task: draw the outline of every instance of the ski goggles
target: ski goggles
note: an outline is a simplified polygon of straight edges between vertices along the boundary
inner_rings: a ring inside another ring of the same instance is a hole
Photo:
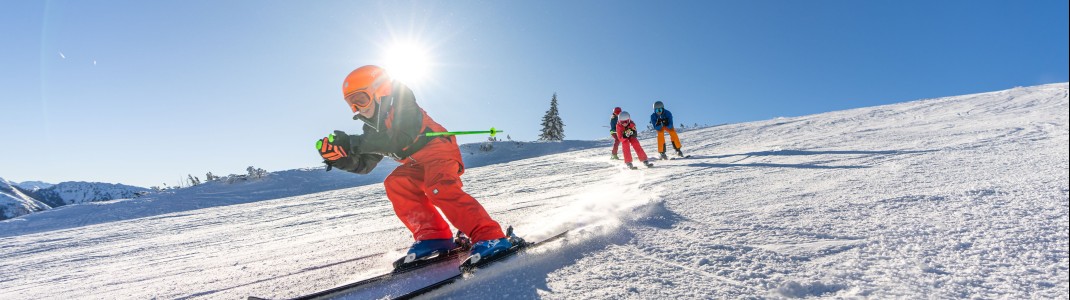
[[[358,90],[345,96],[345,100],[350,106],[353,112],[356,113],[361,109],[366,108],[371,104],[372,99],[366,91],[362,89],[363,90]]]
[[[665,110],[662,108],[656,108],[655,111],[657,113],[661,113]]]

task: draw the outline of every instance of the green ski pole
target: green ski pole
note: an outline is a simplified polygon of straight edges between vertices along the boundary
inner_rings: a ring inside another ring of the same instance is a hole
[[[491,137],[495,136],[497,133],[504,132],[504,130],[498,130],[492,127],[487,131],[461,131],[439,132],[428,132],[424,135],[430,137],[439,136],[460,135],[483,134],[490,134]]]

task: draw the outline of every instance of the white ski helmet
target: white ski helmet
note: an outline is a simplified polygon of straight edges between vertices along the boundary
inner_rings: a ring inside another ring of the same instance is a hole
[[[618,122],[623,122],[629,120],[630,120],[630,115],[628,112],[624,111],[622,111],[618,116]]]

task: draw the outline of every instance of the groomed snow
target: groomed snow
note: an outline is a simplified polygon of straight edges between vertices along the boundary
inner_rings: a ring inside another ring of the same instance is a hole
[[[559,153],[469,168],[464,177],[467,191],[477,198],[501,224],[513,224],[520,235],[535,240],[569,229],[574,231],[565,238],[427,295],[436,298],[646,299],[855,297],[883,298],[1067,298],[1070,215],[1068,85],[1063,83],[685,131],[680,137],[690,159],[655,162],[655,169],[625,170],[620,161],[610,161],[605,141],[562,145]],[[412,242],[377,184],[300,195],[300,182],[291,190],[277,188],[213,195],[208,187],[185,198],[159,198],[92,204],[102,209],[59,209],[0,222],[0,299],[239,299],[251,295],[276,298],[290,297],[347,283],[381,272]],[[204,196],[230,205],[181,206],[178,202],[207,203]],[[652,137],[641,140],[648,154],[657,155]],[[523,153],[529,150],[500,148],[494,152]]]

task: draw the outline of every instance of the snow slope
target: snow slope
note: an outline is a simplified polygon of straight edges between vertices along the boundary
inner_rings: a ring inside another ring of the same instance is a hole
[[[929,298],[1067,298],[1070,215],[1068,85],[1063,83],[700,129],[680,134],[689,159],[655,162],[655,169],[625,170],[620,161],[608,161],[608,147],[589,148],[476,167],[470,165],[464,177],[466,188],[503,224],[515,224],[518,234],[536,240],[570,228],[573,232],[562,240],[429,294],[438,298],[794,298],[815,297]],[[233,299],[248,296],[287,297],[335,286],[384,271],[411,241],[385,198],[381,185],[376,184],[276,199],[202,208],[191,207],[140,217],[92,216],[108,220],[82,226],[62,218],[72,211],[61,209],[0,222],[0,242],[0,299],[136,298]],[[48,222],[64,223],[47,231],[18,226],[49,215]],[[163,207],[199,198],[120,202]],[[642,141],[649,155],[655,153],[652,137]]]
[[[9,222],[0,221],[0,237],[28,234],[117,221],[148,217],[197,209],[246,203],[380,183],[398,164],[392,160],[384,159],[378,168],[366,175],[358,175],[342,171],[325,172],[323,167],[298,169],[273,172],[267,176],[259,179],[229,183],[214,181],[195,186],[155,193],[136,198],[132,195],[148,190],[135,187],[128,187],[117,192],[110,189],[112,185],[104,183],[87,183],[66,182],[38,191],[43,201],[61,205],[52,210],[26,215],[18,214],[16,220]],[[566,141],[558,143],[543,143],[493,142],[497,151],[485,152],[478,151],[480,144],[461,145],[467,168],[471,168],[566,151],[610,145],[608,140],[598,141]],[[83,200],[96,195],[98,202],[100,194],[125,196],[104,199],[128,198],[114,201],[89,203]],[[84,203],[88,205],[65,205],[69,203]]]

